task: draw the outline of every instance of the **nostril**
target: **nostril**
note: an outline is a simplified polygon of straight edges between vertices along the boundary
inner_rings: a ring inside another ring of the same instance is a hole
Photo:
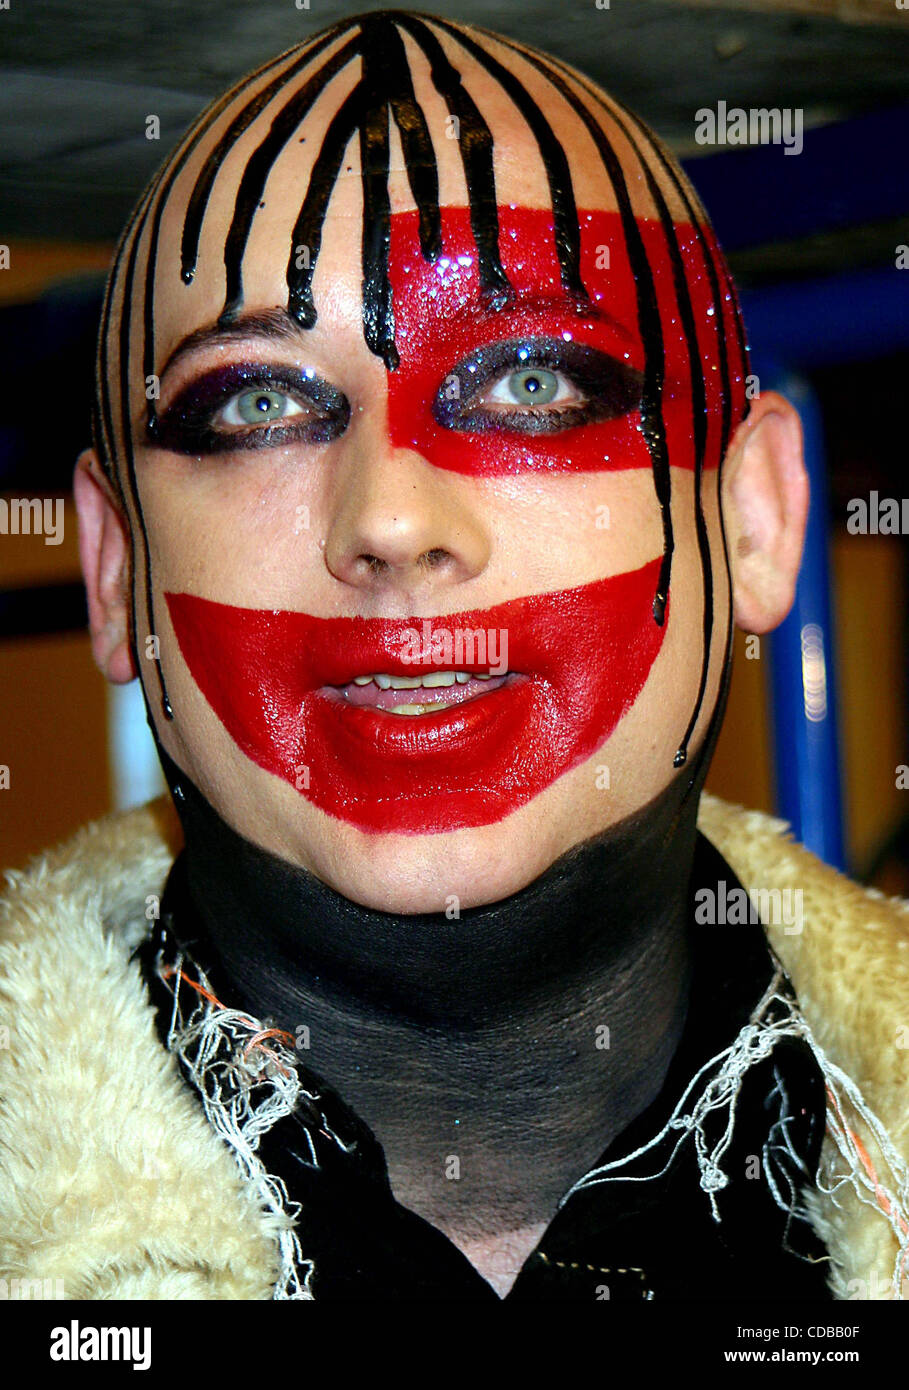
[[[366,566],[373,575],[378,575],[388,569],[388,562],[372,554],[361,554],[358,558],[361,563]]]
[[[432,569],[437,567],[444,563],[449,557],[449,552],[442,548],[434,548],[424,553],[420,558],[420,563],[426,567]]]

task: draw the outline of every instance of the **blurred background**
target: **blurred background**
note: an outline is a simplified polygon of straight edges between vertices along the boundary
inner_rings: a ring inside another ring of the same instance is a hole
[[[906,408],[909,389],[909,12],[909,0],[527,0],[501,4],[439,0],[418,7],[501,31],[574,62],[642,116],[678,154],[708,209],[741,290],[760,388],[781,387],[797,404],[805,425],[813,492],[809,539],[796,608],[779,633],[755,646],[738,633],[731,702],[707,787],[723,797],[782,815],[817,853],[868,882],[909,896],[909,766],[907,718],[907,582],[905,534],[850,533],[850,502],[907,495]],[[377,5],[311,0],[92,0],[32,0],[0,12],[0,868],[16,866],[91,818],[156,794],[161,784],[136,684],[111,691],[92,665],[69,486],[75,458],[88,441],[94,342],[105,269],[135,196],[194,115],[242,73],[336,19]],[[796,158],[779,146],[699,146],[696,113],[721,101],[729,107],[802,111],[805,146]],[[9,502],[23,497],[63,506],[62,542],[8,532]],[[149,114],[160,117],[160,141],[145,139]]]

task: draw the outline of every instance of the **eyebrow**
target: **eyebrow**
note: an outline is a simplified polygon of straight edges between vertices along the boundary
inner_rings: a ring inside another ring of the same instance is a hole
[[[227,325],[216,323],[198,328],[182,339],[169,355],[159,374],[160,379],[183,357],[201,348],[243,342],[252,337],[258,337],[270,341],[298,346],[304,340],[307,330],[303,329],[281,306],[272,309],[244,314]]]
[[[160,380],[183,357],[203,348],[244,342],[253,337],[297,347],[305,340],[308,330],[302,327],[281,306],[268,310],[246,313],[225,326],[217,323],[200,327],[183,338],[169,355],[159,374]],[[567,292],[557,295],[535,294],[519,294],[496,309],[473,296],[461,306],[462,311],[479,312],[493,320],[510,312],[528,311],[549,312],[567,311],[573,315],[591,317],[608,325],[628,337],[632,336],[624,325],[593,301]]]
[[[556,293],[533,292],[525,293],[518,292],[497,307],[493,307],[484,301],[473,297],[459,309],[459,313],[479,311],[493,321],[500,317],[505,317],[512,313],[528,312],[545,313],[566,313],[574,318],[587,317],[603,323],[632,341],[634,337],[630,329],[591,298],[573,293],[570,289],[562,288]]]

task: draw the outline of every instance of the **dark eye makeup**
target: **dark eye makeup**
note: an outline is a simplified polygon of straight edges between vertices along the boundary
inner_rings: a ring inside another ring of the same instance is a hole
[[[257,448],[277,447],[299,442],[324,444],[338,437],[348,426],[351,408],[345,395],[311,371],[263,364],[232,365],[207,372],[183,389],[172,404],[158,417],[151,417],[146,432],[149,444],[177,453],[198,455]],[[262,406],[263,423],[248,423],[248,427],[217,425],[218,415],[239,401],[246,401],[254,414],[257,403]],[[270,410],[281,395],[294,405],[295,413],[270,421]]]
[[[492,344],[478,349],[456,365],[446,378],[433,401],[432,414],[437,423],[449,429],[469,432],[499,430],[529,434],[553,434],[588,423],[614,419],[638,407],[642,399],[643,373],[595,347],[551,337],[533,337]],[[517,379],[514,407],[508,410],[484,408],[478,401],[485,390],[501,378]],[[544,401],[551,391],[553,373],[566,378],[584,397],[583,401],[560,405],[556,397],[551,407],[542,410],[532,403],[535,394]],[[522,396],[528,401],[530,409],[517,408]]]
[[[529,337],[485,345],[460,361],[443,380],[430,407],[435,421],[446,429],[468,432],[500,431],[527,435],[556,434],[583,424],[617,418],[640,406],[644,374],[609,354],[591,346],[551,337]],[[231,364],[208,371],[182,389],[172,404],[146,424],[146,441],[153,446],[187,456],[286,446],[294,443],[323,444],[338,438],[348,427],[352,407],[345,394],[310,370],[261,364]],[[501,383],[510,390],[512,398],[503,409],[501,398],[491,407],[483,402],[484,393]],[[559,401],[560,379],[569,383],[577,395],[568,404]],[[228,422],[218,419],[232,412],[241,419]]]

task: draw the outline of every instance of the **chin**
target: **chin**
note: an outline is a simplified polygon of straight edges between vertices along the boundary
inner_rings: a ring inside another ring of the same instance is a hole
[[[521,890],[545,871],[560,851],[551,849],[538,827],[519,832],[510,817],[494,826],[430,835],[355,836],[356,843],[339,845],[327,864],[314,866],[315,872],[336,891],[362,905],[380,911],[409,914],[454,912],[502,900]]]

